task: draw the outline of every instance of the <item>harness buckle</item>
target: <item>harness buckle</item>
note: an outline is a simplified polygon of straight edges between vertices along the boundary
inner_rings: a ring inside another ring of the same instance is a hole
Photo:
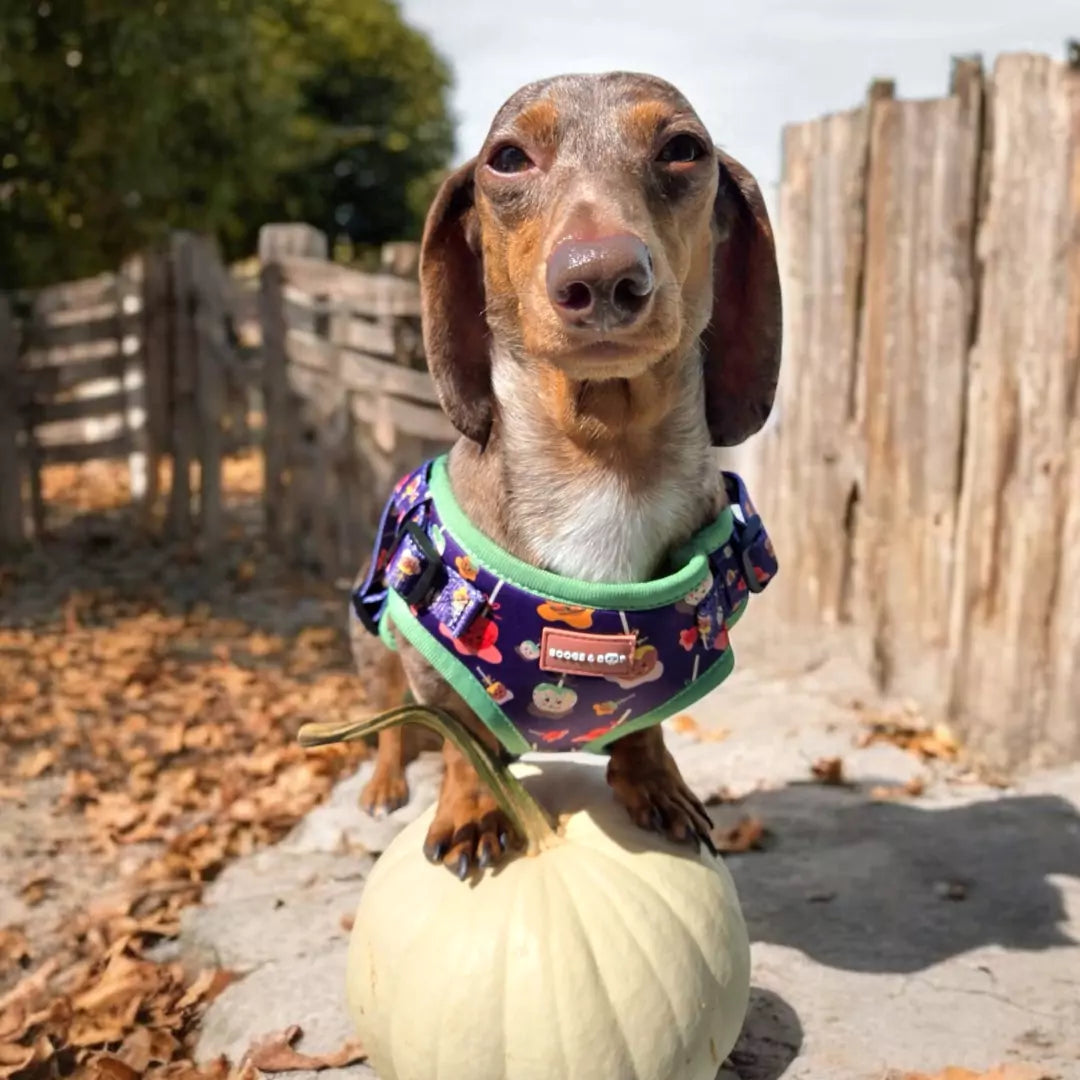
[[[427,596],[442,565],[441,557],[425,530],[410,518],[399,535],[408,535],[424,557],[425,564],[420,574],[406,593],[399,593],[404,601],[411,607],[419,605]]]
[[[386,591],[382,591],[366,602],[359,589],[353,593],[352,602],[353,611],[360,622],[369,633],[377,636],[379,632],[379,624],[385,604]],[[377,606],[378,614],[373,616],[368,605]]]
[[[756,594],[761,593],[764,588],[764,583],[759,581],[751,555],[752,549],[765,534],[764,527],[759,515],[754,514],[743,523],[738,531],[738,543],[741,567],[749,592]]]

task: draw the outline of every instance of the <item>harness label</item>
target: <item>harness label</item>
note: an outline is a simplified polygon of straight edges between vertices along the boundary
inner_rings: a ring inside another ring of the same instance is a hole
[[[543,671],[572,675],[627,676],[633,673],[637,640],[636,634],[602,635],[545,627],[542,632],[539,665]]]

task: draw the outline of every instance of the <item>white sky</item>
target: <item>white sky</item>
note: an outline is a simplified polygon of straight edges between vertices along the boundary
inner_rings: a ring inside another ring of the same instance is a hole
[[[778,178],[781,125],[857,104],[873,76],[896,78],[900,97],[938,97],[947,87],[951,55],[981,52],[987,65],[998,52],[1033,50],[1064,58],[1066,37],[1080,35],[1079,0],[907,0],[902,4],[865,0],[819,0],[811,5],[790,0],[499,0],[401,0],[407,20],[426,31],[455,70],[453,106],[458,122],[458,161],[477,151],[496,108],[520,85],[537,78],[570,71],[639,70],[668,78],[689,97],[717,142],[743,162],[769,190]]]

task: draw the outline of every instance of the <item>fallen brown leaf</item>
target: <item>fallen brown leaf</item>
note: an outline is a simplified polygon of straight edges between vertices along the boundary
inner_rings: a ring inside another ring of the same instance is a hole
[[[15,986],[0,998],[0,1016],[7,1009],[19,1004],[36,1000],[43,992],[48,983],[61,967],[61,960],[54,955],[42,963],[32,972],[23,977]]]
[[[811,767],[812,774],[819,783],[829,786],[841,786],[846,783],[845,779],[842,759],[838,757],[819,758]]]
[[[980,1072],[950,1065],[940,1072],[930,1074],[921,1072],[893,1073],[890,1080],[1060,1080],[1059,1076],[1039,1066],[1020,1064],[1006,1064],[984,1072]]]
[[[691,716],[687,714],[680,714],[671,719],[671,724],[672,730],[680,734],[693,735],[699,734],[700,726],[696,720]]]
[[[893,785],[875,785],[870,791],[871,798],[881,801],[887,801],[921,796],[925,790],[925,779],[916,775],[903,784]]]
[[[954,761],[959,755],[961,747],[957,739],[945,724],[927,725],[917,717],[905,714],[902,718],[874,717],[867,721],[868,727],[855,741],[858,746],[865,747],[878,742],[887,742],[918,755],[925,760]]]
[[[338,1050],[330,1054],[309,1055],[294,1050],[293,1045],[302,1035],[302,1029],[297,1025],[291,1025],[287,1029],[264,1036],[254,1042],[243,1059],[243,1063],[265,1072],[278,1072],[307,1069],[341,1068],[364,1060],[366,1055],[360,1043],[355,1040],[348,1041]]]
[[[700,740],[704,742],[722,742],[729,738],[731,734],[731,730],[721,727],[716,727],[712,728],[703,728],[699,736]]]
[[[223,969],[206,969],[201,972],[187,989],[176,1005],[177,1009],[185,1009],[200,1002],[209,1003],[216,999],[224,990],[228,986],[239,977],[236,973]]]
[[[33,1040],[29,1046],[21,1044],[0,1043],[0,1078],[6,1079],[20,1076],[31,1066],[46,1063],[53,1055],[53,1047],[47,1038],[42,1035]]]
[[[674,731],[702,742],[720,742],[726,740],[731,734],[730,730],[722,727],[704,727],[689,714],[680,714],[673,718],[670,722]]]
[[[31,956],[28,939],[23,931],[16,927],[0,928],[0,970],[12,970],[18,967],[24,967]]]
[[[41,903],[46,897],[54,881],[51,875],[36,875],[24,883],[19,890],[19,896],[27,906],[32,907]]]
[[[294,636],[272,614],[295,587],[260,571],[266,549],[233,529],[226,565],[238,568],[224,588],[244,589],[244,604],[269,613],[265,623],[220,617],[220,598],[182,610],[192,573],[159,549],[125,548],[123,530],[94,526],[102,537],[109,531],[122,567],[107,567],[108,588],[95,583],[73,548],[70,575],[62,568],[45,582],[33,564],[13,576],[4,572],[4,612],[30,611],[23,625],[0,625],[0,800],[23,800],[37,787],[25,782],[50,773],[65,780],[54,814],[86,836],[79,855],[105,870],[108,888],[81,900],[61,918],[0,930],[0,1078],[48,1062],[57,1075],[125,1080],[131,1071],[150,1080],[225,1080],[231,1069],[224,1060],[198,1067],[192,1060],[195,1033],[204,1008],[234,977],[227,972],[186,973],[179,965],[151,961],[146,950],[178,932],[181,914],[230,861],[279,839],[368,753],[362,745],[304,751],[293,742],[296,729],[305,718],[342,719],[368,703],[338,623],[341,598],[325,587],[326,621]],[[45,471],[46,500],[81,510],[124,505],[115,484],[126,484],[126,463],[93,463],[104,467],[91,474],[79,466]],[[54,883],[26,857],[13,883],[28,901],[64,902],[74,890],[53,862]],[[241,469],[246,493],[257,496],[261,467],[254,456]],[[255,591],[264,587],[276,590],[268,601]],[[322,586],[303,583],[304,597]]]
[[[761,850],[765,836],[765,829],[761,821],[750,816],[744,816],[732,827],[726,830],[714,829],[712,835],[713,842],[719,852],[726,853],[743,853],[753,850]]]
[[[42,747],[31,755],[22,759],[16,767],[16,773],[19,778],[25,780],[35,779],[40,776],[55,764],[58,758],[58,752],[55,748],[47,747]]]
[[[703,802],[706,807],[737,802],[737,798],[727,786],[722,786],[709,794],[704,798]]]
[[[10,1043],[22,1038],[28,1025],[28,1013],[25,1004],[21,1002],[17,1002],[4,1013],[0,1015],[0,1044]]]
[[[146,1072],[138,1070],[119,1058],[107,1055],[103,1055],[96,1058],[93,1064],[98,1076],[105,1080],[138,1080]]]
[[[130,1032],[114,1056],[131,1068],[140,1076],[144,1075],[151,1064],[164,1064],[172,1061],[180,1047],[176,1038],[169,1031],[141,1026]]]

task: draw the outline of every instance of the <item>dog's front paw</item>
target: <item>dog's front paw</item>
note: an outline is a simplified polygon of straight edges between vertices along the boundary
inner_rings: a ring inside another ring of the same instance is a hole
[[[408,800],[409,794],[408,784],[403,773],[399,770],[381,769],[377,768],[361,793],[359,801],[360,805],[369,815],[380,818],[404,806]]]
[[[633,821],[644,829],[658,832],[679,843],[703,843],[715,856],[716,850],[711,837],[712,822],[703,804],[685,783],[670,756],[661,763],[631,759],[627,762],[613,755],[608,767],[607,779],[618,801],[625,806]]]
[[[499,809],[494,799],[488,793],[448,793],[445,788],[424,844],[424,855],[433,863],[442,863],[463,880],[475,871],[498,864],[505,853],[519,842],[509,820]]]

